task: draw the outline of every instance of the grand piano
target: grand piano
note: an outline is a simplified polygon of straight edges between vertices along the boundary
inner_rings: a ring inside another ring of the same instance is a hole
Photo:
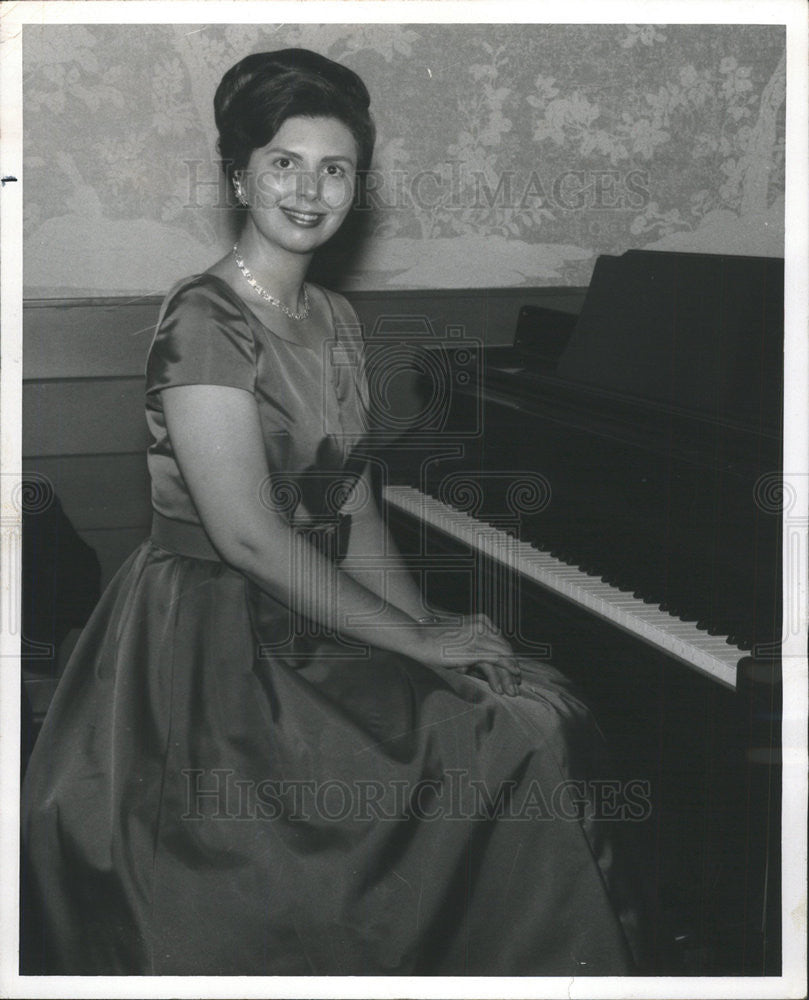
[[[408,341],[420,399],[409,420],[380,421],[374,453],[391,526],[430,599],[437,607],[487,611],[526,652],[550,659],[577,682],[610,742],[618,775],[647,783],[652,812],[628,831],[647,908],[651,971],[657,974],[760,975],[780,972],[780,683],[781,591],[780,534],[783,344],[783,261],[769,258],[631,251],[598,259],[580,316],[526,307],[521,315],[514,347],[489,349],[448,340],[413,317]],[[390,370],[384,337],[372,337],[367,366],[372,389]]]

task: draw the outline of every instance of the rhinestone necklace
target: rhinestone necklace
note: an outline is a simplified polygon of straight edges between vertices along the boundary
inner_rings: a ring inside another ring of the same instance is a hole
[[[300,321],[308,318],[310,311],[310,302],[306,283],[302,285],[304,304],[303,308],[299,313],[290,309],[258,283],[246,266],[240,254],[237,243],[232,249],[236,264],[247,282],[261,297],[293,320]]]

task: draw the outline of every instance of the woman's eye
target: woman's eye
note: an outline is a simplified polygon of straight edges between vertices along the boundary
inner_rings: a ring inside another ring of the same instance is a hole
[[[283,169],[288,169],[292,164],[291,158],[285,157],[280,157],[275,160],[275,165]]]

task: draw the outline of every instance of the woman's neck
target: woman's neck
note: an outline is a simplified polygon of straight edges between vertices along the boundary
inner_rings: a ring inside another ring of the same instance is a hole
[[[238,241],[239,254],[257,283],[292,309],[296,308],[301,289],[313,254],[296,254],[271,245],[258,234],[249,221]]]

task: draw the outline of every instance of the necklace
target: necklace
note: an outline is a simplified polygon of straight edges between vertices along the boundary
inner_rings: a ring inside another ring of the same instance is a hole
[[[262,298],[294,320],[299,321],[306,319],[310,312],[310,302],[306,283],[302,285],[304,304],[303,308],[299,313],[290,309],[258,283],[246,266],[238,248],[238,244],[234,244],[232,250],[236,264],[247,282]]]

